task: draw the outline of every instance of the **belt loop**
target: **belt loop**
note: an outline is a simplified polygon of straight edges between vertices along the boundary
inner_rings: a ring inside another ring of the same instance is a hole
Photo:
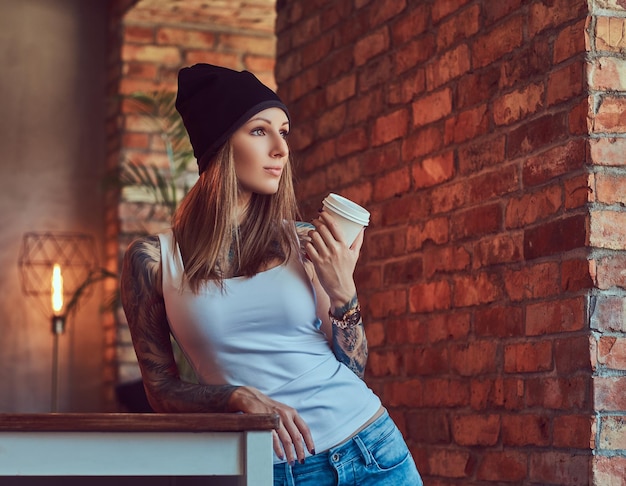
[[[287,462],[285,462],[285,466],[286,476],[287,482],[285,483],[289,486],[295,486],[295,478],[293,474],[293,467]]]
[[[372,463],[372,457],[369,451],[363,442],[359,435],[357,435],[353,437],[353,441],[356,443],[360,451],[365,462],[365,466],[370,466]]]

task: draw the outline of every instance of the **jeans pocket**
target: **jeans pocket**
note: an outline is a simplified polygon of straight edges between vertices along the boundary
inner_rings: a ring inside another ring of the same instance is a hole
[[[392,469],[401,465],[410,457],[410,453],[402,435],[398,429],[394,426],[393,430],[387,435],[371,447],[369,451],[376,466],[381,470],[387,470]]]

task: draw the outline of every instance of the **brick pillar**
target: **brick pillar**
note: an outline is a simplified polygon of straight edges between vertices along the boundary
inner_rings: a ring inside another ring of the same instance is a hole
[[[591,201],[589,240],[592,248],[591,263],[595,290],[591,297],[590,307],[595,425],[595,455],[593,461],[593,485],[622,484],[626,475],[626,362],[626,272],[626,211],[624,207],[626,200],[626,104],[624,96],[626,89],[626,42],[623,34],[626,30],[626,9],[620,2],[591,1],[591,15],[587,26],[589,59],[589,115],[591,172],[590,177]]]
[[[624,227],[620,170],[623,166],[623,8],[609,0],[590,6],[584,1],[495,2],[484,0],[445,2],[382,2],[341,0],[333,2],[279,2],[277,23],[278,53],[276,72],[279,92],[291,107],[294,120],[290,139],[297,158],[298,196],[309,219],[330,190],[353,198],[373,211],[357,275],[371,348],[366,382],[380,393],[405,435],[428,485],[479,484],[610,484],[623,476],[624,345],[623,263]]]

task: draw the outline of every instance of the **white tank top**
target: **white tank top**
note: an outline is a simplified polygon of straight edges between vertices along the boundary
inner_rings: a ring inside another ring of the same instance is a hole
[[[251,278],[237,277],[224,280],[224,289],[213,283],[205,284],[196,295],[183,283],[183,265],[178,246],[173,249],[173,237],[171,232],[160,235],[164,299],[171,330],[202,384],[252,385],[273,399],[295,408],[310,428],[317,451],[323,451],[342,442],[374,415],[380,406],[380,399],[350,369],[338,361],[319,325],[316,313],[314,290],[301,262],[296,257],[284,264],[259,273]]]

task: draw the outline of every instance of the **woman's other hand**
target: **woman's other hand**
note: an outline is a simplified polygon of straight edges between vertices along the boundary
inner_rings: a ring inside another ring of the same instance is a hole
[[[305,446],[311,455],[315,453],[313,440],[308,426],[300,416],[295,409],[270,398],[255,388],[246,386],[236,388],[230,398],[230,406],[232,410],[247,413],[277,413],[280,417],[279,429],[273,431],[273,447],[276,454],[280,459],[284,459],[292,465],[296,459],[303,464],[305,456]]]
[[[330,303],[332,308],[343,306],[356,295],[356,287],[354,282],[353,275],[363,242],[364,233],[363,229],[357,236],[351,247],[347,246],[338,226],[328,213],[322,212],[312,222],[316,229],[308,232],[311,241],[306,246],[306,252],[314,266],[320,283],[330,298]]]

